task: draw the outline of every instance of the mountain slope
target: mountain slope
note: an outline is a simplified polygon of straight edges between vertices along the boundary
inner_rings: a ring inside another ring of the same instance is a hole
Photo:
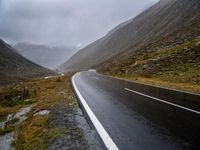
[[[155,35],[150,42],[141,42],[139,46],[131,47],[125,52],[110,59],[98,66],[98,70],[103,73],[106,74],[123,77],[130,79],[137,80],[143,80],[148,81],[159,84],[162,83],[167,86],[172,83],[175,89],[177,86],[179,89],[186,90],[186,89],[195,92],[200,92],[200,25],[200,1],[192,0],[174,0],[167,8],[162,10],[160,22],[158,25],[155,25],[156,28],[162,24],[162,22],[164,26],[159,30],[166,30],[161,36],[157,36],[157,33],[151,35]]]
[[[131,55],[137,50],[142,49],[142,47],[146,46],[159,40],[163,39],[171,34],[174,34],[173,38],[171,42],[175,44],[182,41],[186,37],[193,38],[199,30],[198,25],[200,13],[199,8],[199,1],[195,0],[162,0],[152,7],[142,13],[135,18],[129,21],[119,28],[119,27],[113,30],[104,37],[91,44],[85,48],[81,50],[73,56],[64,64],[60,68],[65,71],[74,70],[82,70],[96,67],[111,58],[115,57],[120,54],[126,52],[126,56]],[[164,46],[170,45],[170,40],[165,40],[167,41],[163,42]],[[195,24],[194,28],[190,28],[191,24]],[[180,29],[183,32],[179,32]],[[123,58],[127,60],[127,57]]]
[[[76,52],[76,48],[71,46],[65,47],[49,47],[45,45],[40,45],[25,43],[19,43],[13,47],[18,50],[20,54],[21,54],[25,57],[38,64],[49,68],[54,68],[63,63],[69,58]]]
[[[9,45],[2,40],[0,40],[0,81],[0,85],[2,85],[25,79],[42,76],[45,75],[50,74],[54,74],[54,72],[45,68],[42,67],[30,61],[22,56],[14,49]]]

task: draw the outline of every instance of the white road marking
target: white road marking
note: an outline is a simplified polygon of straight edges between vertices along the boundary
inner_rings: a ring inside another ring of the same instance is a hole
[[[76,86],[74,81],[75,75],[72,78],[72,83],[76,92],[76,93],[78,96],[82,104],[91,120],[100,136],[108,150],[119,150],[118,148],[111,138],[102,125],[90,108],[81,94]]]
[[[144,96],[155,100],[163,103],[177,107],[191,112],[198,114],[200,114],[200,112],[186,107],[176,104],[163,100],[158,98],[147,95],[136,91],[132,90],[128,88],[123,88],[126,90],[130,92]]]

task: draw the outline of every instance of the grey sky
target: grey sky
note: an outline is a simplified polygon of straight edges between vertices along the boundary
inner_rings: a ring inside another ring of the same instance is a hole
[[[84,46],[106,34],[107,32],[118,24],[129,19],[134,17],[140,12],[149,6],[158,1],[159,0],[0,0],[0,37],[9,42],[13,43],[26,41],[32,43],[37,43],[49,45],[78,45]]]

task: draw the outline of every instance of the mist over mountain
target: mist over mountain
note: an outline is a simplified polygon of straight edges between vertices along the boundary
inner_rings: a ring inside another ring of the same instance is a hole
[[[32,62],[21,55],[13,48],[8,44],[4,42],[4,41],[0,39],[0,81],[0,85],[3,85],[26,79],[30,79],[31,78],[45,76],[51,74],[55,74],[54,72],[46,68],[40,66]]]
[[[133,19],[121,24],[107,34],[107,35],[84,48],[70,58],[67,62],[60,66],[61,70],[69,71],[80,70],[86,70],[90,68],[95,68],[103,64],[107,68],[114,68],[113,65],[116,64],[116,67],[122,64],[138,50],[138,51],[142,50],[144,46],[151,44],[153,45],[158,44],[153,48],[158,51],[159,47],[168,46],[171,44],[175,44],[180,43],[187,39],[191,39],[195,37],[199,36],[199,31],[200,1],[194,0],[161,0],[156,4]],[[109,59],[112,60],[115,62],[113,63],[109,63]],[[113,57],[117,57],[115,61]],[[148,49],[145,50],[148,52]],[[161,40],[163,41],[161,44]]]
[[[25,43],[19,43],[13,47],[18,50],[20,54],[21,54],[32,61],[36,63],[45,67],[52,68],[52,69],[63,63],[75,53],[77,52],[77,48],[72,46],[64,47],[51,47],[44,45],[39,45],[27,43],[23,42]]]

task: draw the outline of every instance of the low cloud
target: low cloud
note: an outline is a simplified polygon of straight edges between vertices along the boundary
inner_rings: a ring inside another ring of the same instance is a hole
[[[49,45],[71,45],[84,46],[106,34],[107,32],[118,24],[122,22],[132,18],[138,14],[142,10],[158,1],[156,0],[140,0],[142,1],[134,0],[103,0],[99,1],[95,0],[0,0],[0,37],[12,43],[14,43],[26,41],[32,43],[37,43]]]

